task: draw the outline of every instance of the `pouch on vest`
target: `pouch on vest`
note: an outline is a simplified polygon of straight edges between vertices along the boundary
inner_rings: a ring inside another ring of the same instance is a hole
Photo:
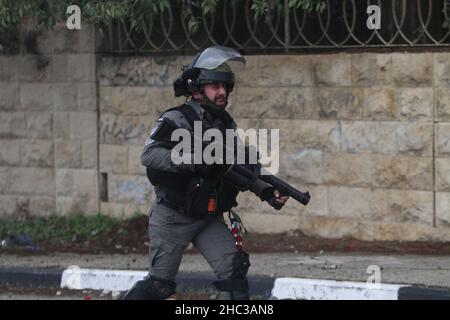
[[[188,182],[186,191],[185,202],[185,214],[189,216],[197,217],[201,217],[205,216],[209,214],[208,209],[208,200],[211,195],[211,191],[215,190],[214,185],[214,181],[210,179],[201,177],[194,177]]]

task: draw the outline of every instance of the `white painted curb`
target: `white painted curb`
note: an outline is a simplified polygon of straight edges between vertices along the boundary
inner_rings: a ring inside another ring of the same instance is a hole
[[[407,287],[409,285],[377,284],[358,282],[351,282],[326,280],[295,278],[276,278],[272,292],[273,298],[280,299],[295,299],[318,300],[398,300],[398,290],[403,287]]]
[[[148,272],[142,271],[116,270],[92,269],[82,269],[78,267],[70,267],[64,271],[62,275],[60,287],[65,288],[81,290],[84,289],[101,290],[116,291],[125,291],[131,288],[137,281],[141,280],[148,275]]]

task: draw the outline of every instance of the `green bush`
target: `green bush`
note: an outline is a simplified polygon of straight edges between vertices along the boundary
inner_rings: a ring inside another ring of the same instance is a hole
[[[52,240],[70,240],[75,237],[81,239],[89,239],[101,234],[107,233],[115,226],[124,224],[126,221],[121,221],[105,215],[99,214],[92,216],[84,215],[80,213],[75,215],[65,216],[58,216],[54,215],[47,217],[36,217],[18,220],[6,219],[0,219],[0,240],[9,236],[22,234],[30,236],[34,241],[41,242],[46,242]],[[121,233],[127,232],[123,227]]]

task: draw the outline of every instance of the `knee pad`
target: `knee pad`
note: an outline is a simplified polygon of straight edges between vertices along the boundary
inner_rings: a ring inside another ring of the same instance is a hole
[[[124,300],[160,300],[165,299],[169,297],[175,293],[176,283],[172,281],[153,277],[154,276],[149,276],[139,281],[125,294]]]

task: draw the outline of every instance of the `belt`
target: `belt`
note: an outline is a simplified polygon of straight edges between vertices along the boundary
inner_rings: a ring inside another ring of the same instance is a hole
[[[175,210],[180,210],[180,206],[166,200],[167,199],[161,198],[159,202],[157,202],[163,205],[168,208]]]

